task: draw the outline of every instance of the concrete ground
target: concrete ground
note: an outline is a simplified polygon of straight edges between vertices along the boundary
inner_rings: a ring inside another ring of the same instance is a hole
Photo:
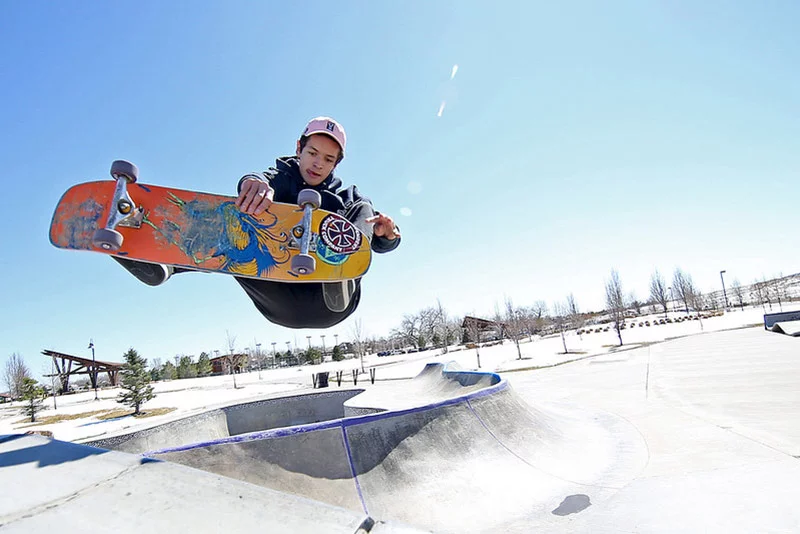
[[[525,400],[535,406],[558,401],[600,409],[621,417],[635,427],[647,444],[648,461],[636,478],[600,506],[592,506],[571,518],[569,532],[800,532],[800,511],[796,505],[800,467],[800,350],[797,339],[757,327],[688,337],[625,353],[591,359],[568,365],[510,377]]]
[[[337,424],[304,422],[285,430],[250,433],[233,443],[224,424],[208,441],[185,451],[163,452],[162,457],[217,470],[215,475],[171,462],[142,461],[141,457],[31,437],[8,438],[0,444],[0,484],[24,489],[0,497],[0,526],[11,532],[36,532],[49,522],[62,520],[65,532],[84,530],[88,505],[98,499],[141,528],[158,531],[192,528],[196,532],[214,531],[222,518],[244,528],[260,524],[267,530],[284,520],[292,532],[356,532],[368,515],[379,522],[371,532],[800,532],[800,511],[793,506],[800,476],[800,358],[796,338],[755,328],[699,334],[537,370],[500,373],[501,383],[467,384],[462,391],[450,381],[425,385],[427,408],[421,408],[412,380],[363,386],[369,394],[344,401],[360,409],[371,406],[398,411],[340,419]],[[118,532],[134,531],[128,522],[95,514]],[[201,502],[220,503],[210,509]]]

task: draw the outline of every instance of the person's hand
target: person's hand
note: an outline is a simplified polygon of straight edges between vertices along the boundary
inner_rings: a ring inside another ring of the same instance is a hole
[[[390,240],[393,240],[400,237],[400,233],[391,217],[383,214],[377,214],[365,220],[365,222],[374,224],[373,229],[373,235],[386,238]]]
[[[254,178],[246,178],[242,183],[241,191],[236,201],[236,205],[242,212],[253,215],[259,215],[269,208],[272,203],[274,191],[267,182]]]

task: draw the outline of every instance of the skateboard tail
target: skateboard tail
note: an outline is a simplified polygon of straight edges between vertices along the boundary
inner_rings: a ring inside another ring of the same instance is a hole
[[[50,244],[58,248],[80,250],[93,250],[92,238],[97,228],[101,227],[105,211],[104,203],[102,198],[87,197],[81,193],[85,190],[85,184],[79,184],[68,189],[59,200],[51,220],[49,235]]]

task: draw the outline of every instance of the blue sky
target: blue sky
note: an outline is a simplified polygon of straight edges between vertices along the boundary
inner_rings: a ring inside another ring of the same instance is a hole
[[[719,271],[742,282],[800,271],[793,239],[799,220],[795,192],[800,160],[800,43],[795,25],[800,9],[794,2],[576,2],[564,3],[439,1],[373,2],[29,2],[5,2],[0,9],[0,147],[4,192],[0,197],[2,305],[0,312],[0,363],[17,351],[38,375],[46,365],[41,349],[88,355],[87,342],[93,338],[99,358],[118,362],[131,345],[150,360],[225,348],[226,330],[237,337],[237,346],[306,341],[305,335],[349,338],[352,322],[360,317],[367,334],[385,334],[407,314],[440,301],[454,313],[488,313],[508,295],[519,305],[562,300],[572,291],[583,311],[603,308],[603,281],[617,267],[625,290],[645,299],[650,272],[684,269],[704,291],[719,289]],[[328,331],[292,331],[266,323],[232,279],[221,275],[179,275],[160,288],[146,287],[103,255],[56,250],[46,237],[57,198],[73,183],[107,178],[111,160],[128,159],[139,165],[141,182],[231,194],[241,174],[269,167],[277,156],[289,154],[307,119],[322,114],[336,117],[348,131],[348,156],[336,171],[347,184],[356,183],[380,210],[397,218],[404,240],[397,252],[376,257],[363,285],[362,303],[354,318]]]

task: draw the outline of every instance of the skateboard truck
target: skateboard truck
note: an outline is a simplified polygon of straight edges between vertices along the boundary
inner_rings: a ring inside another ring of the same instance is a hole
[[[116,181],[116,186],[111,202],[111,207],[106,226],[95,231],[92,242],[95,247],[110,251],[118,251],[123,244],[123,237],[115,228],[119,226],[124,227],[140,228],[144,214],[143,207],[136,207],[127,190],[127,184],[136,182],[138,175],[138,168],[132,163],[122,160],[112,161],[111,174]]]
[[[321,204],[321,196],[317,191],[310,189],[305,189],[300,191],[298,198],[298,204],[303,210],[303,216],[301,224],[294,227],[292,231],[294,244],[298,238],[300,252],[291,259],[291,271],[297,275],[305,275],[313,273],[316,265],[315,258],[308,253],[315,247],[311,240],[312,235],[311,226],[313,210],[319,208]]]
[[[301,250],[301,240],[305,232],[301,220],[301,223],[294,226],[288,243],[288,248],[294,250]],[[316,240],[313,238],[318,234],[312,233],[309,245],[309,252],[316,252],[317,246]]]

